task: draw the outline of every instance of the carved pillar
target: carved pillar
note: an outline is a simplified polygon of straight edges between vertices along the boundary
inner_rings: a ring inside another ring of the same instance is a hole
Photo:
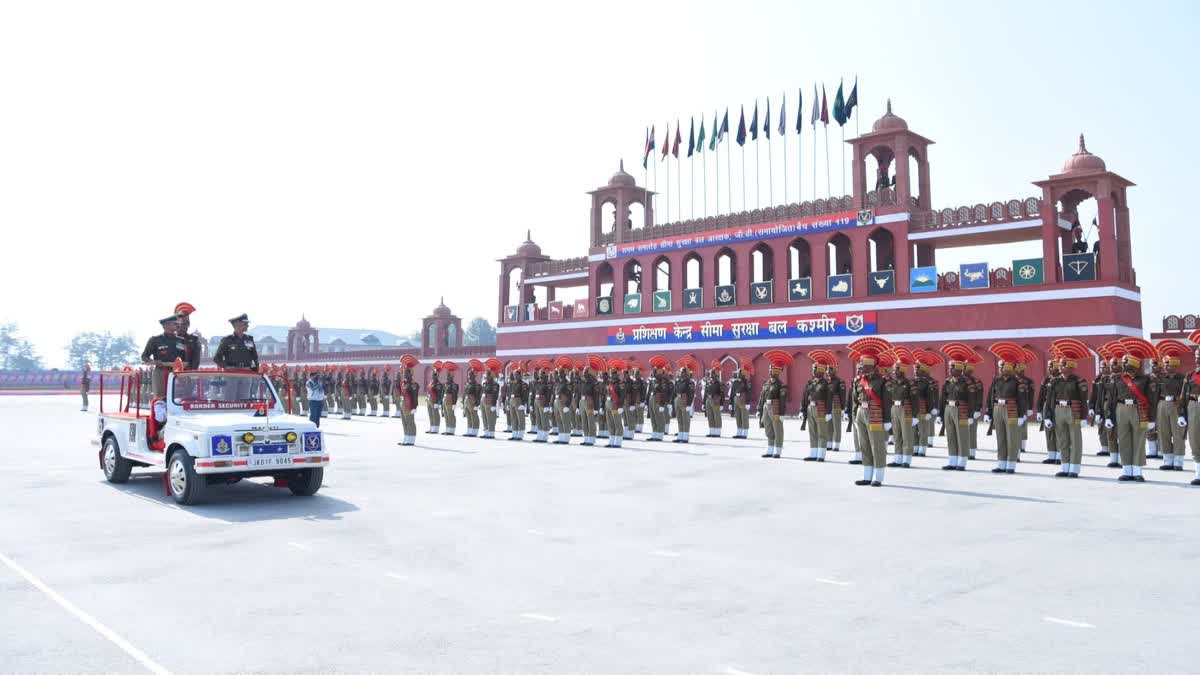
[[[814,246],[814,241],[810,241],[811,277],[811,296],[813,300],[825,300],[828,286],[828,241],[822,240]]]
[[[910,247],[908,243],[907,234],[908,222],[895,224],[893,229],[888,230],[892,233],[894,257],[893,265],[895,276],[895,293],[900,294],[908,293],[910,261]]]
[[[1120,282],[1121,275],[1120,268],[1122,259],[1120,249],[1124,247],[1124,256],[1129,257],[1128,231],[1124,233],[1124,241],[1119,241],[1122,235],[1116,228],[1114,217],[1114,203],[1110,196],[1097,197],[1098,219],[1098,225],[1100,241],[1100,259],[1098,279],[1111,282]]]
[[[909,204],[909,199],[912,193],[911,178],[909,174],[909,167],[907,147],[901,139],[893,140],[892,144],[895,166],[897,204],[907,211]]]
[[[1051,189],[1044,187],[1042,205],[1040,211],[1042,223],[1042,240],[1043,272],[1045,281],[1057,283],[1062,281],[1062,275],[1060,263],[1057,253],[1056,239],[1058,228],[1057,202]]]
[[[1126,207],[1120,206],[1115,208],[1115,213],[1118,241],[1118,257],[1120,266],[1119,277],[1122,282],[1129,283],[1135,283],[1135,277],[1132,265],[1129,212]]]

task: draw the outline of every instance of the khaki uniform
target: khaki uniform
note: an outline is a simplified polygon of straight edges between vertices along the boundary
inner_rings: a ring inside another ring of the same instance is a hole
[[[735,438],[747,438],[750,426],[749,402],[751,383],[740,371],[729,381],[729,400],[732,414],[735,424]]]
[[[1052,390],[1054,382],[1057,378],[1046,374],[1039,388],[1035,404],[1036,409],[1043,420],[1049,420],[1057,424],[1054,410],[1056,405],[1046,405],[1055,399]],[[1060,454],[1057,444],[1057,431],[1052,427],[1043,426],[1047,451],[1047,458],[1043,463],[1053,464],[1061,461]]]
[[[804,412],[806,418],[805,422],[808,432],[810,451],[806,461],[824,461],[829,437],[828,426],[825,417],[832,414],[831,393],[826,379],[821,372],[812,376],[806,384],[802,395],[801,408]]]
[[[1117,431],[1117,443],[1124,472],[1122,478],[1126,480],[1139,478],[1146,462],[1145,451],[1146,434],[1151,420],[1151,411],[1157,410],[1157,395],[1145,374],[1139,372],[1132,374],[1113,374],[1112,379],[1112,398],[1108,402],[1106,417]]]
[[[988,394],[987,407],[996,431],[998,464],[993,473],[1015,473],[1015,465],[1019,461],[1020,445],[1020,433],[1019,428],[1024,422],[1025,411],[1032,406],[1031,393],[1020,378],[1010,372],[994,379]]]
[[[572,429],[574,417],[574,387],[566,375],[562,375],[555,385],[554,393],[553,414],[555,418],[558,436],[557,444],[568,444]]]
[[[722,410],[725,398],[725,389],[718,374],[713,373],[706,378],[704,388],[704,403],[707,422],[709,429],[707,436],[712,437],[720,437],[722,425]]]
[[[463,407],[467,428],[464,436],[475,437],[479,435],[480,426],[479,407],[479,403],[481,399],[482,387],[473,377],[469,377],[467,382],[464,386],[463,393]]]
[[[580,431],[583,438],[583,445],[594,445],[597,432],[596,416],[599,391],[599,384],[591,371],[586,371],[579,383],[576,392],[579,399],[582,426]]]
[[[831,366],[827,371],[827,384],[830,393],[831,409],[831,420],[826,429],[826,446],[827,450],[839,451],[843,432],[842,428],[843,418],[843,411],[847,410],[847,395],[845,381],[839,377]]]
[[[81,377],[80,384],[81,406],[81,411],[87,411],[89,406],[90,378],[90,372],[85,370]]]
[[[426,402],[430,428],[428,433],[432,433],[436,434],[440,432],[441,420],[441,404],[444,391],[443,387],[443,383],[438,380],[435,373],[435,377],[429,386],[429,390],[426,393]]]
[[[419,394],[419,385],[411,379],[411,371],[406,371],[405,375],[397,384],[400,395],[396,402],[397,408],[401,416],[404,436],[404,445],[414,445],[417,432],[415,420],[415,410],[418,404]]]
[[[667,406],[669,405],[667,383],[661,375],[655,375],[650,384],[650,395],[648,403],[652,434],[649,440],[656,441],[663,440],[667,422]]]
[[[509,440],[523,440],[526,428],[526,412],[529,395],[529,385],[522,379],[521,372],[512,373],[507,384],[507,392],[508,397],[507,406],[511,420],[511,435]]]
[[[969,382],[960,374],[952,372],[942,386],[938,410],[943,422],[947,440],[949,463],[942,469],[949,470],[965,470],[969,455],[970,445],[969,424],[975,404],[972,399],[974,394]]]
[[[914,450],[917,429],[913,422],[919,423],[915,416],[917,408],[914,383],[901,372],[893,375],[887,382],[888,394],[892,402],[891,418],[893,426],[895,460],[887,466],[910,466]]]
[[[496,430],[497,414],[500,403],[500,386],[490,372],[486,377],[481,387],[482,395],[482,403],[481,407],[483,430],[482,437],[487,438],[493,438]]]
[[[1170,467],[1172,471],[1177,464],[1182,470],[1182,459],[1185,454],[1185,441],[1186,429],[1178,426],[1177,422],[1181,414],[1186,415],[1186,408],[1181,408],[1180,403],[1182,399],[1186,376],[1181,373],[1165,373],[1155,380],[1155,393],[1158,400],[1156,420],[1159,437],[1159,450],[1164,457],[1163,467]]]
[[[788,387],[777,374],[769,377],[765,384],[762,399],[761,413],[763,426],[768,438],[768,453],[763,455],[777,458],[781,457],[782,447],[785,440],[783,424],[783,415],[785,414],[788,394]]]
[[[386,371],[380,379],[380,393],[379,397],[381,409],[381,416],[386,417],[391,416],[390,409],[390,402],[392,397],[393,385],[390,377]]]
[[[621,447],[625,436],[624,421],[624,410],[626,402],[623,383],[615,371],[611,371],[605,386],[604,399],[604,406],[608,431],[608,447]],[[659,438],[655,440],[661,440],[661,433]]]
[[[1061,374],[1051,380],[1047,393],[1048,397],[1042,410],[1044,419],[1053,419],[1053,429],[1056,452],[1060,455],[1064,470],[1055,475],[1059,477],[1077,477],[1081,471],[1082,453],[1082,426],[1086,413],[1084,407],[1088,399],[1087,382],[1073,374]]]
[[[690,424],[694,395],[694,383],[690,374],[678,376],[675,386],[675,413],[678,424],[678,433],[675,442],[688,443],[690,435]]]
[[[855,482],[859,485],[882,485],[887,458],[887,429],[892,423],[891,417],[892,409],[884,379],[878,372],[871,372],[860,375],[853,385],[853,398],[855,409],[855,430],[857,442],[863,456],[864,479]]]
[[[445,428],[442,435],[453,435],[456,430],[456,419],[455,408],[459,399],[459,389],[458,384],[448,377],[448,380],[443,384],[442,407],[442,415],[445,422]]]
[[[626,372],[620,381],[622,389],[622,405],[624,409],[623,422],[623,438],[632,440],[637,430],[639,414],[641,413],[641,407],[637,402],[640,398],[639,384]]]

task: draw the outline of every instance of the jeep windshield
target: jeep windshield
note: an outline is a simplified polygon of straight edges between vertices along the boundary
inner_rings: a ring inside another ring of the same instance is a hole
[[[270,408],[275,405],[275,397],[266,379],[257,373],[209,372],[186,372],[177,374],[173,379],[172,401],[186,410],[249,410]]]

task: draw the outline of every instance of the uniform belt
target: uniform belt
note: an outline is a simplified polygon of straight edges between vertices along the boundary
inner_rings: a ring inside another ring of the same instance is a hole
[[[1062,407],[1070,407],[1071,402],[1067,400],[1058,400],[1058,405]]]
[[[999,398],[994,400],[995,404],[1002,405],[1006,405],[1008,401],[1008,399],[1003,399]]]
[[[1124,399],[1123,402],[1124,405],[1135,405],[1135,400],[1133,399]]]
[[[1164,402],[1165,401],[1170,402],[1175,400],[1175,396],[1168,395],[1163,397]]]

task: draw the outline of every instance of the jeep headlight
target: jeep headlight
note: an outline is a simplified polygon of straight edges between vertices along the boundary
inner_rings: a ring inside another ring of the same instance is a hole
[[[289,431],[285,436],[285,440],[289,443],[294,443],[298,437],[295,431]]]
[[[255,435],[250,432],[245,432],[242,437],[243,442],[249,444],[253,443],[255,439]]]

